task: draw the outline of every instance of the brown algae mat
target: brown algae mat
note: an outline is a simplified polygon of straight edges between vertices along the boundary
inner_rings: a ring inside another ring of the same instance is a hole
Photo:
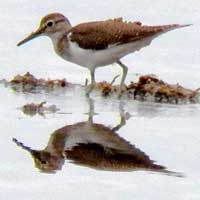
[[[124,87],[123,93],[123,97],[127,97],[129,99],[133,99],[141,101],[148,101],[164,103],[171,103],[175,104],[182,103],[199,103],[199,92],[200,88],[196,89],[197,90],[188,89],[178,84],[169,84],[152,75],[143,75],[145,76],[140,76],[138,82],[132,82]],[[18,75],[14,77],[11,81],[2,80],[1,82],[7,86],[11,86],[14,90],[18,91],[20,90],[24,92],[31,92],[35,90],[50,89],[67,88],[77,84],[68,83],[65,79],[55,79],[57,80],[46,79],[48,80],[35,78],[31,73],[27,72],[26,74],[22,75]],[[117,77],[115,77],[111,83],[103,81],[103,82],[96,83],[94,90],[100,91],[102,96],[106,97],[113,96],[119,92],[119,85],[113,85]]]
[[[150,75],[143,75],[145,76],[140,76],[138,82],[131,82],[129,85],[125,86],[123,93],[126,94],[129,99],[134,99],[142,101],[150,101],[164,103],[176,103],[174,104],[183,103],[199,103],[199,92],[200,88],[193,90],[185,88],[182,86],[178,84],[169,84],[161,80],[154,76]],[[119,86],[114,86],[110,83],[104,82],[99,82],[101,83],[97,83],[96,88],[101,90],[103,96],[109,96],[115,93],[119,90]]]
[[[11,80],[10,81],[4,80],[1,81],[4,85],[9,86],[14,90],[18,91],[29,92],[33,92],[34,90],[55,89],[60,88],[64,88],[69,86],[69,83],[65,80],[67,79],[54,79],[56,80],[49,79],[37,78],[30,73],[28,72],[23,75],[17,75]]]

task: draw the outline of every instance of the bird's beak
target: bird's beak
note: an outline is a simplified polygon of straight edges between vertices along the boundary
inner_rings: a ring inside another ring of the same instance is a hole
[[[13,142],[18,146],[20,147],[24,150],[30,153],[34,159],[36,157],[37,158],[39,154],[39,151],[33,149],[25,145],[21,142],[19,141],[15,138],[13,138]]]
[[[35,151],[33,150],[29,147],[25,145],[21,142],[19,141],[15,138],[12,139],[15,144],[25,150],[31,153],[33,152],[31,151]]]
[[[18,43],[17,46],[20,46],[25,43],[41,35],[43,34],[41,33],[44,33],[46,27],[40,27],[39,29],[32,33],[27,37]]]

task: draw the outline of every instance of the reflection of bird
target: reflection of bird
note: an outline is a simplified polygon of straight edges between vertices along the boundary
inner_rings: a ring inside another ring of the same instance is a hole
[[[31,153],[34,159],[37,168],[44,172],[55,172],[55,170],[61,169],[65,159],[70,159],[73,163],[101,170],[121,171],[142,170],[156,171],[171,174],[173,173],[168,171],[163,166],[155,164],[145,153],[119,136],[115,131],[121,128],[126,122],[123,114],[121,114],[121,123],[112,129],[105,126],[101,124],[95,124],[91,115],[88,121],[84,122],[77,123],[72,125],[68,125],[55,131],[51,136],[47,146],[44,150],[38,151],[39,150],[34,150],[24,145],[15,139],[14,140],[15,143]],[[94,112],[90,109],[90,115]]]
[[[46,16],[41,20],[40,27],[28,37],[18,43],[18,46],[36,37],[43,35],[49,36],[53,43],[56,53],[64,59],[71,62],[87,68],[90,70],[92,83],[88,93],[89,94],[92,90],[95,83],[95,69],[98,67],[114,63],[118,63],[122,68],[123,74],[120,86],[122,93],[122,88],[127,74],[128,68],[119,60],[128,54],[139,50],[144,47],[149,45],[154,38],[164,33],[174,29],[183,27],[188,25],[180,25],[176,24],[157,26],[147,26],[143,25],[139,22],[125,22],[120,18],[111,20],[83,23],[76,26],[72,27],[68,19],[60,13],[54,13]]]

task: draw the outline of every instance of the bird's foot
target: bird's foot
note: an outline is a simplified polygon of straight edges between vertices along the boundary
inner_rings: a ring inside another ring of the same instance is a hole
[[[122,95],[123,97],[123,92],[121,90],[118,94],[118,99],[121,99]]]
[[[89,97],[90,95],[90,94],[94,88],[94,84],[89,84],[91,85],[87,86],[86,91],[86,96]]]
[[[122,85],[124,86],[120,86],[118,94],[118,99],[120,99],[123,95],[126,90],[126,85]]]
[[[86,97],[90,97],[90,92],[86,91],[86,94],[85,92]]]

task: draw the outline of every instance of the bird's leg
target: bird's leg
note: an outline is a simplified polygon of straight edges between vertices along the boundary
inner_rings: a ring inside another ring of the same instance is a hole
[[[119,130],[119,129],[125,125],[126,125],[126,120],[124,116],[120,115],[120,123],[116,126],[112,128],[112,132],[113,130],[114,132]]]
[[[121,101],[119,105],[120,113],[120,123],[116,126],[112,128],[113,131],[117,131],[122,127],[126,125],[126,121],[132,116],[127,112],[125,112],[124,107],[125,104],[122,102]]]
[[[93,116],[95,115],[94,108],[94,103],[93,98],[92,100],[89,96],[88,101],[89,107],[89,111],[88,116],[89,114],[88,121],[89,123],[93,124]]]
[[[119,59],[117,62],[117,64],[119,64],[122,68],[123,72],[122,77],[120,84],[119,98],[121,95],[122,95],[124,83],[127,75],[128,70],[127,66],[123,64]]]
[[[90,70],[91,79],[91,83],[88,90],[87,89],[86,95],[89,96],[95,86],[95,70],[93,69],[94,70]]]

